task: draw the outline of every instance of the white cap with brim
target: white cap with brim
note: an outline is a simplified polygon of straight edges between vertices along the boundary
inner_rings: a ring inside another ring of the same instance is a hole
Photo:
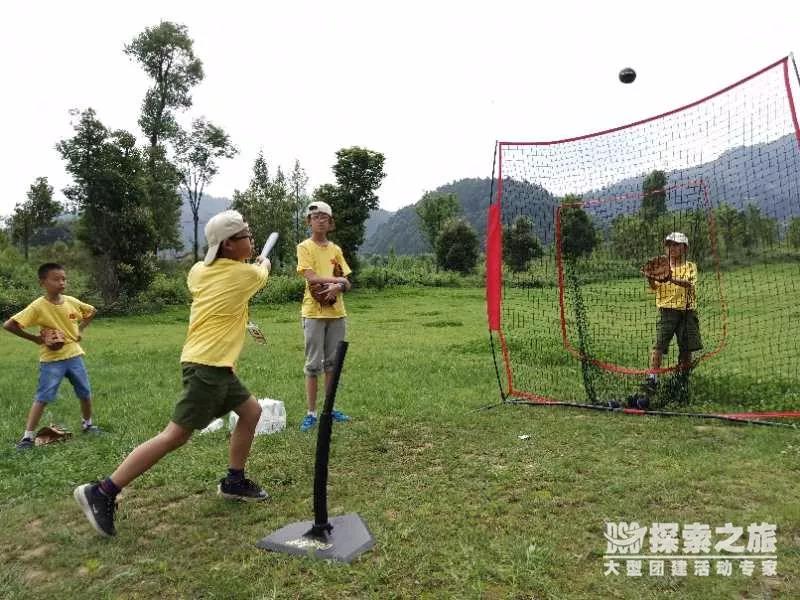
[[[314,213],[320,212],[332,217],[332,210],[329,204],[321,201],[313,202],[309,204],[306,210],[306,217],[307,217]]]
[[[215,215],[206,223],[204,231],[208,247],[203,263],[209,265],[216,259],[219,247],[222,242],[231,237],[244,230],[247,226],[242,215],[238,211],[232,210],[227,210]]]
[[[682,244],[689,245],[689,241],[687,236],[680,232],[672,232],[665,238],[665,242],[672,242]]]

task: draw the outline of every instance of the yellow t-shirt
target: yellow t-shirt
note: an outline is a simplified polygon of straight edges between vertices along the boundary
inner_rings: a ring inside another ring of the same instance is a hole
[[[692,309],[696,309],[696,297],[695,290],[698,274],[696,264],[688,261],[683,264],[672,268],[672,278],[682,280],[690,281],[692,284],[691,288],[685,288],[677,285],[671,282],[656,283],[655,295],[657,308],[669,308],[683,310]]]
[[[210,266],[198,261],[187,275],[187,285],[193,298],[187,335],[180,360],[204,365],[233,367],[243,347],[248,319],[248,306],[250,298],[267,282],[268,274],[267,266],[259,266],[219,257]]]
[[[70,296],[62,295],[62,304],[53,304],[43,296],[35,300],[24,309],[11,317],[15,321],[23,328],[33,327],[58,329],[64,333],[65,341],[64,346],[58,350],[51,350],[43,344],[39,346],[40,362],[51,362],[69,359],[86,353],[78,342],[80,336],[79,325],[80,321],[88,317],[95,312],[94,307]]]
[[[319,245],[309,238],[297,245],[297,272],[302,275],[306,270],[312,270],[319,277],[332,277],[335,265],[339,264],[345,277],[350,274],[351,270],[344,258],[341,248],[337,245],[330,241],[324,246]],[[339,295],[335,303],[331,306],[323,306],[312,297],[311,293],[307,280],[301,308],[302,317],[309,318],[340,318],[346,316],[343,295]]]

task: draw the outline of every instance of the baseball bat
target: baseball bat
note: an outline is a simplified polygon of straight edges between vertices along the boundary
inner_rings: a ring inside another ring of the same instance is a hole
[[[272,232],[268,237],[261,252],[260,257],[262,258],[266,258],[275,245],[277,241],[279,236],[278,232]]]

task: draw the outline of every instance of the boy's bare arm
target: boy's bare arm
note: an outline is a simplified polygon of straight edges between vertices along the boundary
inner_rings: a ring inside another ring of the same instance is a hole
[[[4,329],[17,336],[40,345],[44,343],[41,335],[34,335],[27,332],[13,319],[8,319],[3,325]]]
[[[81,341],[82,335],[81,335],[84,329],[89,326],[93,319],[97,315],[97,310],[95,309],[85,317],[84,316],[78,326],[79,334],[78,341]]]
[[[669,282],[679,286],[685,288],[689,289],[693,287],[693,282],[689,280],[675,279],[670,276]]]
[[[343,285],[342,291],[348,291],[351,287],[350,281],[345,277],[329,277],[319,276],[311,269],[306,269],[303,273],[303,275],[310,285],[322,283]]]

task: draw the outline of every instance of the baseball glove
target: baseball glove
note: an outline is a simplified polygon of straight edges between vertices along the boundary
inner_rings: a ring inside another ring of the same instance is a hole
[[[37,432],[34,444],[38,446],[44,445],[60,441],[65,441],[71,437],[72,433],[61,428],[52,424],[47,427],[43,427]]]
[[[42,328],[40,334],[45,345],[51,350],[55,351],[60,349],[64,346],[65,340],[64,333],[58,329],[46,328]]]
[[[646,278],[654,280],[658,282],[665,282],[669,280],[671,276],[671,269],[668,257],[666,256],[658,256],[653,258],[652,258],[642,267],[641,272]]]
[[[336,297],[329,299],[326,290],[329,284],[325,283],[310,284],[310,291],[315,300],[323,306],[333,306],[336,302]],[[343,270],[340,264],[336,262],[333,269],[333,277],[343,277]]]
[[[336,302],[336,298],[329,299],[328,295],[326,291],[329,285],[326,283],[319,283],[315,284],[310,284],[310,290],[311,294],[318,303],[323,306],[333,306]]]

